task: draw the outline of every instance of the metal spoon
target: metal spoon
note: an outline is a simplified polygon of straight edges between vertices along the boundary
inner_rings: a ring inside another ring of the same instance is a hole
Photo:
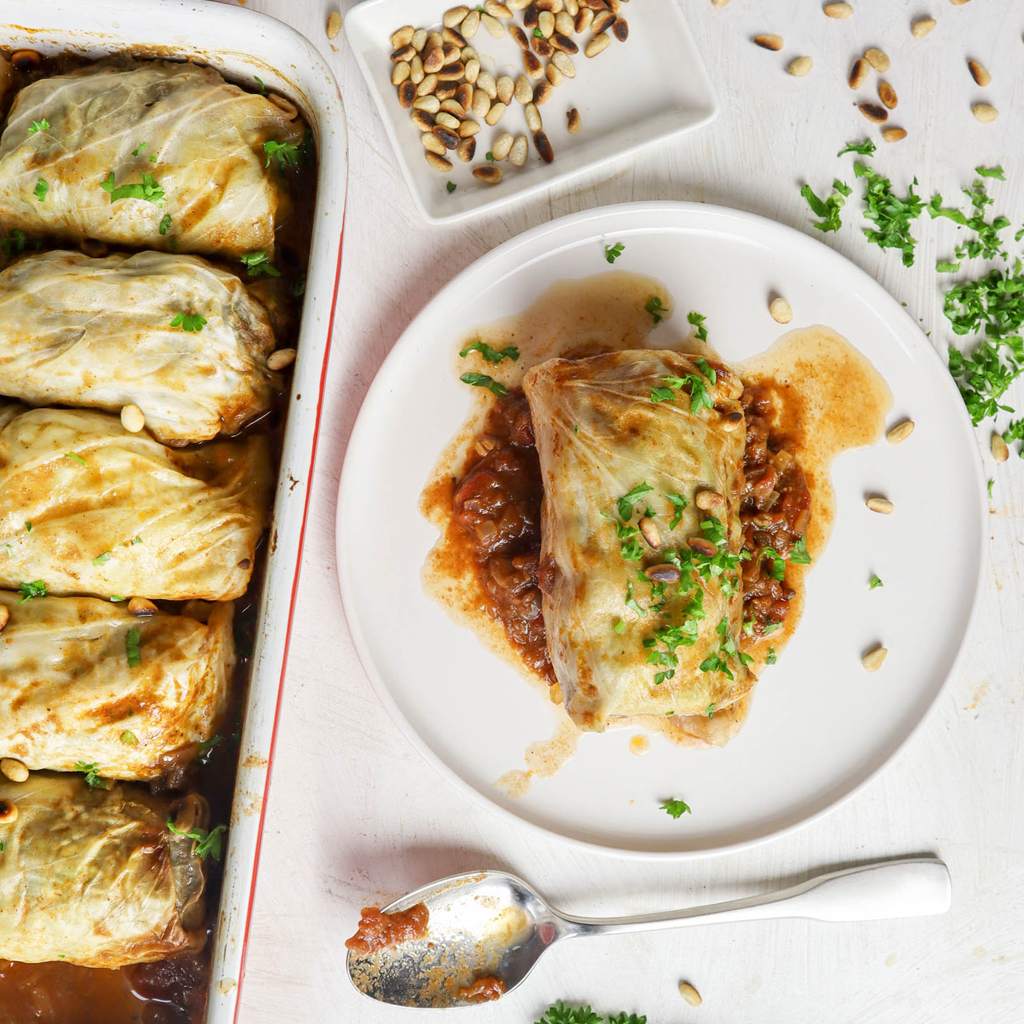
[[[517,877],[496,870],[453,876],[415,890],[383,909],[387,912],[406,910],[421,902],[428,906],[429,920],[426,936],[364,957],[349,953],[347,964],[352,983],[363,993],[385,1003],[422,1007],[466,1005],[459,993],[479,977],[497,977],[509,992],[526,978],[542,954],[558,940],[584,936],[681,927],[687,925],[781,918],[804,918],[835,922],[874,920],[942,914],[950,908],[951,886],[946,864],[930,857],[888,861],[824,874],[788,888],[748,898],[672,912],[604,920],[569,916],[549,907],[533,889]]]

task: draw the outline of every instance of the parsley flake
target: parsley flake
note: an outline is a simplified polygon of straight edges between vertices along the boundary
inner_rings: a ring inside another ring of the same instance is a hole
[[[45,179],[39,178],[34,189],[33,193],[40,203],[44,202],[49,189],[49,186]]]
[[[266,88],[264,83],[262,79],[258,76],[254,76],[254,79],[259,86],[260,91],[260,95],[266,95]]]
[[[30,134],[35,134],[42,131],[47,131],[51,128],[47,118],[43,118],[38,121],[33,120],[31,125],[28,130]]]
[[[876,574],[872,574],[869,583],[869,590],[873,590],[884,586],[883,582]]]
[[[478,351],[484,359],[493,364],[498,364],[507,358],[517,362],[520,353],[517,346],[507,346],[499,351],[480,340],[476,340],[461,350],[459,354],[461,358],[466,358],[471,351]]]
[[[707,339],[707,332],[705,327],[703,326],[706,316],[700,314],[696,311],[691,310],[688,314],[687,319],[688,323],[696,327],[695,335],[697,339],[702,341]]]
[[[18,591],[22,596],[18,604],[23,604],[29,600],[38,597],[43,597],[47,595],[47,588],[45,583],[40,580],[32,582],[23,582],[19,584]]]
[[[82,465],[87,465],[86,460],[76,452],[67,452],[64,457],[71,460],[76,462]]]
[[[137,667],[141,662],[141,638],[139,628],[132,628],[127,631],[125,637],[125,645],[127,662],[130,667]]]
[[[621,255],[624,250],[624,243],[621,242],[611,246],[607,245],[604,246],[605,258],[609,264],[614,264],[615,260]]]
[[[669,492],[665,492],[664,496],[669,501],[673,508],[674,514],[669,524],[669,529],[671,530],[676,528],[681,520],[683,511],[688,507],[688,499],[683,495],[679,493]]]
[[[812,559],[807,550],[806,545],[805,537],[801,536],[791,547],[789,555],[789,561],[794,564],[811,564]]]
[[[861,143],[849,143],[837,153],[837,157],[850,152],[866,156],[870,156],[874,154],[876,150],[875,144],[870,139],[866,139]]]
[[[804,197],[814,214],[822,220],[813,223],[814,227],[824,233],[838,231],[842,224],[840,212],[845,205],[845,198],[850,192],[849,188],[837,178],[833,184],[834,192],[824,199],[817,195],[809,184],[804,184],[800,190],[800,194]]]
[[[115,187],[115,173],[111,171],[107,179],[99,186],[109,193],[111,204],[116,201],[128,198],[138,199],[148,201],[160,206],[167,200],[164,190],[155,180],[154,175],[142,174],[140,183],[128,183]]]
[[[975,167],[975,172],[982,177],[994,178],[999,180],[1006,181],[1005,176],[1002,166],[997,166],[989,168],[981,166]]]
[[[288,142],[280,143],[273,141],[266,141],[263,146],[266,156],[265,168],[269,168],[272,160],[276,160],[281,170],[290,167],[298,167],[300,163],[300,153],[299,146]]]
[[[505,386],[488,375],[476,373],[464,373],[459,378],[462,382],[479,387],[486,387],[496,396],[501,399],[508,394],[508,390]]]
[[[101,566],[107,563],[111,557],[111,552],[109,550],[92,559],[92,564],[95,566]]]
[[[217,860],[221,860],[222,848],[222,836],[227,830],[227,825],[219,825],[210,831],[197,827],[189,831],[181,830],[175,827],[169,817],[166,822],[167,828],[176,835],[192,839],[193,841],[192,853],[204,860],[209,855]]]
[[[456,190],[457,186],[455,183],[449,180],[446,185],[446,189],[449,194],[453,193]]]
[[[634,504],[647,494],[655,489],[644,480],[617,500],[616,506],[620,519],[627,523],[632,517]]]
[[[655,325],[661,322],[664,318],[662,314],[669,312],[658,296],[652,296],[643,307],[652,317]]]
[[[766,659],[766,663],[769,665],[774,665],[777,661],[777,656],[774,648],[770,647],[767,654]]]
[[[180,327],[187,332],[199,332],[208,321],[201,314],[187,314],[180,312],[170,322],[170,327]]]
[[[664,810],[670,816],[674,819],[679,819],[685,813],[692,813],[690,808],[684,801],[676,799],[670,799],[660,805],[660,809]]]
[[[108,781],[98,775],[98,762],[87,763],[79,760],[74,766],[74,771],[80,772],[84,773],[84,780],[90,789],[109,789]]]
[[[166,214],[161,220],[159,226],[159,231],[160,235],[165,236],[167,233],[171,225],[172,219],[170,214]]]
[[[120,737],[121,742],[126,745],[138,745],[138,740],[134,733],[128,730],[125,730]]]
[[[261,250],[242,254],[238,260],[246,266],[248,277],[253,278],[263,276],[280,277],[280,271],[269,262],[269,257],[265,251]]]

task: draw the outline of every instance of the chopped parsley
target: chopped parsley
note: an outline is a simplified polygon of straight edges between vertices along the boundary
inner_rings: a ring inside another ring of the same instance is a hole
[[[807,550],[806,545],[805,537],[801,536],[791,547],[789,555],[789,560],[794,564],[811,564],[812,559]]]
[[[107,179],[99,186],[110,194],[110,203],[126,198],[141,199],[161,206],[167,199],[164,190],[155,180],[154,176],[149,174],[141,174],[142,181],[138,183],[128,183],[115,187],[115,174],[112,170]]]
[[[693,361],[700,371],[710,382],[713,385],[717,383],[717,373],[709,364],[705,358],[701,357],[697,357]],[[703,330],[702,326],[699,330]],[[700,336],[698,331],[698,337]]]
[[[717,706],[716,703],[710,703],[707,709],[707,718],[712,719],[714,715],[714,712]]]
[[[914,191],[917,179],[908,187],[907,196],[902,199],[893,192],[891,181],[858,161],[855,165],[855,175],[865,181],[864,199],[866,204],[864,217],[875,224],[874,228],[863,229],[868,240],[883,249],[893,248],[902,250],[902,261],[905,266],[913,266],[916,240],[910,233],[911,223],[919,217],[925,208],[925,203]]]
[[[300,273],[295,282],[291,288],[291,293],[293,297],[298,298],[303,296],[306,288],[306,273]]]
[[[651,389],[650,401],[655,404],[665,401],[670,401],[676,398],[675,392],[689,386],[690,408],[691,413],[696,414],[703,408],[712,409],[715,405],[702,376],[695,374],[689,374],[682,377],[665,376],[662,378],[666,386],[656,386]]]
[[[101,566],[107,563],[111,557],[111,551],[107,550],[100,555],[92,559],[92,564],[96,566]]]
[[[266,141],[263,146],[266,156],[265,168],[269,168],[272,160],[276,160],[281,170],[290,167],[298,167],[300,163],[300,153],[299,146],[288,142],[280,143],[273,141]]]
[[[875,574],[873,574],[870,579],[869,584],[869,590],[873,590],[884,586],[882,580]]]
[[[777,662],[777,656],[774,648],[770,647],[767,654],[766,659],[766,664],[772,665]]]
[[[476,373],[464,373],[459,378],[462,382],[479,387],[485,387],[500,399],[508,394],[508,390],[505,386],[488,375]]]
[[[655,325],[661,322],[664,318],[662,314],[669,312],[658,296],[652,296],[643,307],[652,317]]]
[[[147,143],[144,141],[139,143],[137,147],[132,152],[132,156],[138,156],[141,151],[147,147]]]
[[[626,623],[621,619],[617,619],[613,625],[613,630],[616,634],[620,634],[624,631]]]
[[[214,748],[223,742],[224,738],[221,734],[216,734],[200,744],[198,748],[196,758],[199,763],[203,765],[208,764],[212,757]]]
[[[605,258],[609,264],[614,264],[615,260],[621,255],[624,250],[624,243],[620,242],[612,246],[606,245],[604,246]]]
[[[84,773],[84,780],[90,789],[94,789],[98,788],[105,789],[109,788],[108,782],[98,775],[98,762],[87,763],[79,760],[74,766],[74,771],[80,772]]]
[[[737,659],[741,665],[749,664],[754,660],[751,656],[740,651],[735,640],[729,632],[727,618],[723,618],[715,630],[722,638],[718,649],[702,661],[699,667],[702,672],[721,672],[731,680],[735,678],[729,666],[730,659]]]
[[[165,236],[167,233],[171,225],[172,219],[170,214],[166,214],[161,220],[159,226],[159,232],[161,236]]]
[[[601,1024],[607,1020],[607,1024],[647,1024],[647,1017],[623,1012],[616,1016],[612,1014],[606,1018],[599,1015],[592,1010],[590,1006],[567,1007],[560,1001],[549,1008],[536,1024]]]
[[[961,190],[970,199],[973,212],[969,215],[953,207],[943,207],[941,195],[936,194],[927,205],[931,218],[943,217],[975,231],[977,236],[956,246],[954,252],[957,259],[974,258],[991,259],[1008,258],[999,233],[1009,227],[1011,222],[1004,216],[998,216],[990,222],[985,219],[984,212],[986,207],[994,203],[982,181],[975,181],[970,189]]]
[[[166,822],[167,828],[176,835],[192,839],[193,843],[192,853],[205,860],[208,855],[213,856],[217,860],[221,860],[222,848],[222,837],[228,827],[222,824],[217,826],[209,832],[199,827],[186,831],[176,828],[169,817]]]
[[[21,229],[13,228],[9,236],[5,236],[0,242],[0,246],[6,255],[19,255],[24,252],[26,244],[26,235]]]
[[[1003,167],[999,166],[988,168],[981,166],[977,166],[974,171],[981,177],[994,178],[1002,181],[1006,181]]]
[[[67,452],[64,457],[71,460],[76,462],[82,465],[87,465],[86,460],[82,456],[75,452]]]
[[[120,603],[125,601],[126,599],[125,597],[117,595],[110,595],[108,599],[111,603]]]
[[[850,188],[838,178],[833,181],[833,192],[823,200],[813,190],[809,184],[804,184],[800,191],[815,215],[822,220],[813,223],[814,227],[824,233],[838,231],[842,224],[840,212],[845,205],[846,198],[851,192]]]
[[[24,524],[26,532],[31,532],[33,528],[33,525],[31,521],[25,521],[25,524]]]
[[[688,505],[688,501],[686,497],[679,493],[669,492],[665,492],[664,496],[669,501],[673,508],[674,513],[669,525],[670,530],[675,529],[678,525],[682,518],[682,514]]]
[[[28,130],[30,134],[35,134],[42,131],[47,131],[51,128],[48,121],[45,117],[38,121],[33,120],[31,125]]]
[[[121,742],[126,745],[138,745],[138,740],[134,733],[128,730],[125,730],[120,737]]]
[[[658,666],[661,670],[654,677],[655,685],[659,685],[667,679],[673,678],[678,664],[677,648],[681,646],[693,646],[696,642],[699,630],[699,619],[705,618],[702,608],[698,614],[687,618],[682,625],[667,625],[653,630],[653,635],[645,638],[642,642],[644,647],[648,650],[647,663]],[[698,587],[697,593],[701,594],[701,601],[703,593]]]
[[[696,327],[695,335],[697,339],[702,341],[707,339],[707,331],[703,324],[707,317],[700,314],[692,309],[687,316],[688,323]]]
[[[940,260],[936,262],[936,271],[942,273],[955,273],[961,270],[961,263]]]
[[[670,799],[660,805],[660,809],[664,810],[666,813],[674,819],[679,819],[685,813],[692,813],[690,808],[684,801],[675,799]]]
[[[446,189],[449,194],[453,193],[456,190],[457,186],[455,183],[449,180],[446,185]]]
[[[239,257],[239,261],[247,267],[247,273],[250,278],[256,278],[263,276],[280,277],[280,271],[269,262],[269,257],[265,251],[261,250],[244,254]]]
[[[992,496],[992,492],[993,490],[994,480],[990,478],[987,482],[987,488],[988,496],[991,500]]]
[[[646,616],[647,611],[635,600],[633,582],[627,583],[626,597],[624,601],[625,607],[641,617]]]
[[[484,359],[493,364],[498,364],[507,358],[517,362],[520,353],[517,346],[507,346],[499,351],[480,340],[476,340],[461,350],[459,354],[461,358],[466,358],[471,351],[478,351]]]
[[[170,327],[180,327],[187,332],[199,332],[208,322],[201,314],[187,314],[180,312],[170,322]]]
[[[49,189],[49,185],[44,178],[38,178],[33,193],[39,202],[42,203],[45,199]]]
[[[137,667],[141,662],[141,638],[139,628],[132,628],[127,631],[125,637],[125,646],[127,662],[130,667]]]
[[[22,596],[18,604],[23,604],[29,600],[38,597],[43,597],[47,595],[47,588],[45,583],[40,580],[32,582],[23,582],[19,584],[18,591]]]
[[[870,139],[866,139],[861,143],[849,143],[837,153],[837,157],[841,156],[847,153],[855,153],[860,155],[869,156],[873,155],[876,150],[875,144]]]
[[[254,76],[254,79],[259,86],[260,90],[260,95],[266,95],[266,88],[264,83],[262,79],[258,76]]]
[[[617,500],[616,507],[619,514],[619,518],[627,522],[632,518],[634,504],[655,488],[643,481]]]

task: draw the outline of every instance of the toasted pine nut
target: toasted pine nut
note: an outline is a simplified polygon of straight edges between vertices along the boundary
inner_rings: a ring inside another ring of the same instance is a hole
[[[526,105],[525,110],[525,117],[527,125],[531,131],[537,132],[541,130],[543,126],[542,118],[538,109],[535,103],[531,102]]]
[[[579,52],[579,46],[568,36],[556,32],[551,38],[550,43],[552,50],[552,57],[554,51],[561,51],[568,54],[575,54]]]
[[[393,49],[398,49],[407,45],[413,42],[415,31],[412,25],[407,25],[400,28],[393,33],[390,38],[390,42]]]
[[[564,5],[562,0],[535,0],[534,6],[540,11],[546,11],[555,14],[562,10]]]
[[[502,169],[492,164],[486,164],[473,169],[472,173],[474,177],[487,183],[493,185],[500,183],[503,177]]]
[[[426,133],[421,136],[421,142],[424,148],[429,152],[442,156],[446,154],[446,148],[443,142],[433,135],[431,127],[431,131]]]
[[[465,70],[464,75],[466,82],[472,85],[476,85],[481,69],[480,61],[476,59],[470,59],[465,64]]]
[[[538,18],[538,27],[544,38],[550,38],[554,32],[555,28],[555,17],[550,11],[540,11]]]
[[[18,783],[26,781],[29,777],[29,770],[22,762],[13,758],[5,758],[0,759],[0,772],[8,779],[13,782]]]
[[[482,89],[486,96],[492,101],[497,98],[496,82],[493,75],[485,71],[481,71],[478,77],[476,84],[477,89]]]
[[[417,96],[425,96],[433,93],[436,89],[438,82],[437,74],[427,74],[420,83],[416,86],[415,90]]]
[[[406,109],[409,109],[416,97],[418,87],[413,84],[410,80],[405,80],[398,88],[398,95],[401,106]]]
[[[576,72],[575,66],[571,58],[566,54],[558,50],[552,57],[552,63],[563,76],[570,79],[575,78]]]
[[[534,94],[534,89],[532,84],[528,78],[524,75],[520,75],[515,82],[514,96],[517,101],[523,104],[532,102]]]
[[[802,77],[808,74],[812,68],[813,62],[812,57],[804,55],[795,59],[789,64],[787,69],[790,74],[797,77]]]
[[[621,42],[626,42],[629,34],[629,28],[628,23],[625,18],[618,17],[613,24],[612,31],[616,39]]]
[[[574,107],[567,111],[567,129],[570,134],[577,134],[581,129],[581,120],[578,108]]]
[[[509,26],[508,32],[522,51],[529,49],[530,42],[524,31],[516,24]]]
[[[459,125],[458,134],[463,138],[472,137],[479,133],[480,129],[479,123],[472,119],[468,118]]]
[[[661,545],[661,537],[657,526],[653,519],[648,517],[642,517],[638,524],[641,534],[648,545],[656,550]]]
[[[491,146],[491,155],[495,161],[499,161],[503,160],[508,156],[513,144],[514,139],[511,133],[503,132],[498,137]]]
[[[580,35],[587,30],[591,25],[594,19],[594,11],[588,8],[581,8],[575,19],[575,32]]]
[[[982,87],[986,87],[992,82],[992,76],[984,66],[975,60],[968,60],[968,67],[971,75],[976,83]]]
[[[898,127],[886,127],[881,133],[884,140],[891,143],[900,141],[906,137],[907,133],[905,129]]]
[[[473,113],[478,117],[484,117],[490,109],[491,100],[488,98],[487,93],[484,89],[478,88],[474,91],[472,106]]]
[[[540,130],[535,132],[534,137],[534,144],[539,154],[545,163],[551,163],[554,158],[554,152],[549,140],[544,131]]]
[[[836,19],[845,19],[849,18],[854,14],[853,9],[849,3],[841,2],[829,3],[824,5],[823,10],[826,16]]]
[[[446,150],[453,150],[457,148],[460,140],[457,127],[453,129],[441,124],[436,124],[431,133],[435,138],[443,144]]]
[[[864,57],[873,68],[880,73],[884,73],[888,71],[890,67],[890,60],[887,54],[877,48],[869,48],[864,52]]]
[[[329,12],[326,28],[326,32],[327,38],[332,40],[337,37],[342,26],[342,16],[337,10]]]
[[[1009,458],[1009,448],[1003,436],[999,433],[993,433],[991,437],[990,445],[992,456],[997,463],[1003,463]]]
[[[996,120],[999,115],[998,109],[986,103],[977,103],[972,108],[972,112],[976,119],[984,123],[990,123]]]
[[[548,64],[545,72],[547,81],[554,87],[561,85],[564,80],[564,76],[554,63],[552,62]]]
[[[409,61],[414,56],[416,52],[411,44],[396,49],[392,52],[390,58],[392,63],[397,63],[403,61]]]
[[[605,34],[599,34],[591,38],[585,46],[584,52],[587,57],[592,58],[598,55],[606,49],[610,44],[610,37]]]
[[[473,86],[464,82],[457,87],[455,100],[462,109],[462,113],[458,115],[462,119],[466,116],[466,112],[470,111],[472,107]]]
[[[453,28],[458,27],[468,14],[470,9],[466,6],[458,6],[450,9],[443,15],[443,23],[446,27]]]
[[[434,95],[417,97],[412,104],[413,108],[427,113],[434,114],[440,109],[440,100]]]
[[[551,43],[548,39],[535,37],[532,40],[532,50],[537,56],[543,59],[549,59],[555,51]]]
[[[422,58],[417,54],[410,60],[410,79],[414,84],[419,85],[423,80],[425,76],[425,72],[423,68]]]
[[[854,63],[849,74],[848,81],[850,88],[856,90],[861,88],[866,81],[870,73],[869,63],[864,59],[859,57]]]
[[[530,3],[524,11],[523,20],[523,24],[526,30],[530,32],[538,26],[539,11],[534,3]]]
[[[875,123],[883,123],[888,119],[888,114],[884,107],[871,103],[860,103],[859,108],[862,114],[869,120]]]
[[[871,511],[882,514],[891,514],[894,510],[894,506],[892,502],[887,499],[880,497],[871,497],[866,500],[866,507]]]
[[[681,577],[681,573],[679,568],[669,563],[663,563],[646,568],[644,572],[649,578],[657,582],[675,583],[679,581]]]
[[[145,417],[141,409],[135,404],[130,403],[122,407],[120,415],[121,422],[124,429],[132,433],[137,433],[145,427]]]
[[[540,60],[536,54],[530,51],[525,51],[522,55],[523,64],[527,74],[531,80],[538,80],[544,76],[543,66]],[[561,51],[556,51],[556,54]]]
[[[446,128],[453,132],[457,132],[459,127],[459,119],[452,114],[442,109],[435,117],[436,125]]]
[[[493,16],[483,12],[480,16],[481,23],[494,38],[500,38],[504,36],[506,31],[502,22]]]
[[[129,602],[127,608],[129,614],[138,617],[147,617],[155,614],[158,610],[157,606],[149,599],[138,597],[133,597]]]
[[[492,17],[496,18],[509,20],[513,18],[512,12],[507,5],[497,0],[485,0],[484,5],[484,11]]]
[[[445,65],[437,74],[439,81],[446,82],[459,82],[464,78],[465,67],[461,60],[453,63]]]
[[[441,172],[450,172],[453,166],[451,162],[440,155],[427,151],[424,155],[431,167]]]
[[[296,355],[296,348],[282,348],[271,353],[267,360],[267,367],[273,371],[278,371],[283,369],[290,365],[295,361]]]
[[[443,37],[440,32],[433,31],[428,34],[426,43],[425,45],[427,49],[431,49],[437,46],[443,46]]]
[[[889,109],[894,109],[898,104],[898,99],[895,91],[891,84],[883,80],[878,84],[878,94],[884,105]]]
[[[510,163],[517,167],[521,167],[525,165],[528,155],[528,141],[525,135],[521,135],[516,137],[508,156]]]
[[[877,646],[863,656],[862,661],[863,668],[868,672],[875,672],[880,668],[887,655],[887,649],[881,646]]]
[[[415,30],[409,41],[417,53],[421,53],[426,46],[429,36],[425,29],[420,28]]]
[[[792,310],[790,305],[787,300],[780,296],[776,296],[770,303],[769,310],[770,314],[775,321],[779,323],[784,324],[791,322],[792,318]]]
[[[595,16],[591,26],[592,31],[596,34],[602,33],[611,27],[616,19],[614,14],[608,10],[598,12]]]
[[[688,1004],[694,1006],[700,1006],[703,1001],[698,991],[691,985],[683,981],[679,985],[679,990],[681,995]]]
[[[901,443],[909,437],[914,430],[915,426],[914,421],[908,419],[899,423],[893,427],[887,432],[886,437],[889,444],[894,445]]]
[[[575,18],[580,9],[578,0],[564,0],[565,11],[570,17]]]
[[[917,21],[912,24],[911,31],[914,38],[922,38],[932,31],[936,25],[935,19],[925,18]]]
[[[499,122],[507,109],[506,104],[497,101],[493,103],[484,118],[487,124],[493,126]]]
[[[456,150],[457,157],[464,162],[471,163],[475,155],[476,147],[476,142],[475,138],[470,137],[461,140]]]
[[[393,65],[391,80],[393,85],[400,85],[411,76],[411,66],[409,62],[404,61],[400,61]]]
[[[574,16],[565,11],[562,11],[555,15],[555,32],[566,36],[570,36],[575,32]]]
[[[711,558],[718,553],[718,547],[712,542],[702,537],[695,536],[687,539],[686,543],[690,549]]]
[[[697,508],[701,510],[718,514],[725,511],[727,503],[723,495],[718,492],[711,489],[700,489],[695,495],[694,501]]]
[[[753,40],[758,46],[776,52],[782,49],[784,41],[782,36],[775,34],[762,34],[754,37]]]
[[[464,38],[469,39],[474,37],[480,25],[480,12],[472,9],[460,25],[460,31]]]
[[[449,46],[454,48],[455,52],[453,56],[457,57],[461,55],[461,50],[467,46],[467,42],[463,36],[455,29],[446,27],[442,31],[442,37],[446,44],[446,50]]]
[[[18,814],[18,808],[13,802],[7,799],[0,799],[0,824],[10,824],[17,820]]]
[[[496,90],[498,100],[506,105],[510,103],[514,94],[515,86],[514,80],[509,75],[502,75],[496,81]]]
[[[424,111],[413,108],[411,119],[415,126],[422,132],[430,131],[434,125],[433,119]]]
[[[553,93],[554,88],[545,78],[538,83],[534,92],[534,97],[533,102],[538,106],[542,105],[547,102]]]

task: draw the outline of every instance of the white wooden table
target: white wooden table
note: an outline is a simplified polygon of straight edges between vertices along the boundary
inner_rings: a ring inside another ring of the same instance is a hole
[[[882,147],[878,162],[901,188],[916,173],[926,196],[970,184],[976,163],[1005,165],[1009,181],[989,185],[1016,228],[1024,217],[1024,5],[1018,0],[979,0],[957,7],[948,0],[854,0],[853,20],[824,18],[817,0],[736,0],[717,10],[709,0],[681,0],[719,92],[723,113],[710,128],[527,201],[452,227],[431,227],[418,218],[366,89],[341,37],[331,46],[324,33],[329,0],[248,0],[307,34],[329,60],[339,80],[349,119],[350,178],[342,282],[299,600],[278,739],[240,1019],[248,1024],[410,1021],[412,1013],[358,997],[344,974],[344,944],[363,904],[379,902],[439,876],[487,865],[520,873],[570,913],[638,913],[739,896],[804,878],[817,869],[878,857],[927,852],[946,859],[954,881],[954,908],[945,918],[832,926],[800,921],[749,924],[595,941],[552,951],[525,986],[496,1005],[461,1011],[459,1019],[530,1024],[557,998],[647,1014],[651,1024],[704,1020],[737,1024],[775,1022],[995,1022],[1024,1020],[1024,776],[1022,587],[1024,468],[1015,458],[992,472],[991,563],[980,623],[963,665],[914,739],[864,792],[814,825],[746,852],[671,864],[584,853],[504,821],[442,780],[395,729],[370,688],[347,633],[335,573],[334,528],[337,485],[347,439],[368,382],[405,325],[439,287],[481,254],[523,230],[563,214],[621,201],[676,198],[735,206],[811,231],[809,212],[797,189],[805,179],[821,190],[850,166],[834,159],[841,145],[869,134],[844,80],[853,58],[867,45],[889,52],[906,141]],[[951,335],[942,316],[934,265],[940,228],[922,221],[917,265],[905,270],[897,253],[867,245],[852,214],[829,243],[872,273],[916,314],[942,350]],[[974,121],[969,105],[984,94],[1002,113],[993,126]],[[994,74],[991,88],[979,90],[967,75],[966,58],[978,57]],[[758,32],[781,33],[787,46],[775,55],[748,42]],[[676,987],[681,978],[690,980],[705,997],[700,1010],[683,1004]],[[804,52],[815,58],[807,78],[788,77],[784,64]],[[939,25],[924,41],[911,38],[909,22],[928,13]],[[447,4],[424,2],[424,18],[436,18]],[[674,0],[633,0],[651,7]]]

